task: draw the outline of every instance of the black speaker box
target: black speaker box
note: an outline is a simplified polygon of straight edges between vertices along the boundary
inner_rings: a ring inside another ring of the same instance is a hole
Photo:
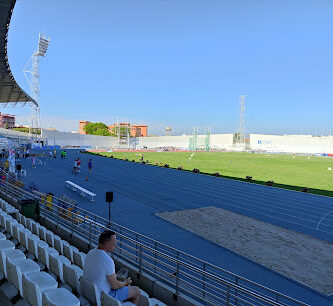
[[[113,202],[113,192],[106,192],[106,202]]]

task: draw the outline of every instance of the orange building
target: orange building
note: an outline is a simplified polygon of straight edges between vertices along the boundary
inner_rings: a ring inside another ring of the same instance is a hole
[[[146,125],[132,125],[131,128],[131,136],[135,137],[136,136],[143,137],[147,137],[147,132],[148,126]]]
[[[84,132],[84,127],[91,122],[89,121],[79,121],[79,134],[86,134],[85,130]]]

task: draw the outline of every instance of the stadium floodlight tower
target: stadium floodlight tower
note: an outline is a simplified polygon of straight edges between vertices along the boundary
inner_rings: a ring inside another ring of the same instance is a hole
[[[32,98],[36,101],[37,104],[31,103],[31,108],[30,121],[29,132],[33,143],[38,138],[38,131],[41,127],[40,120],[40,89],[39,66],[39,62],[41,57],[45,57],[50,41],[50,37],[45,34],[39,33],[39,39],[37,48],[29,60],[24,69],[24,74],[29,84],[31,91]],[[30,69],[27,68],[31,65]]]
[[[238,137],[237,142],[245,145],[245,95],[241,95],[240,98],[240,117],[238,133]]]

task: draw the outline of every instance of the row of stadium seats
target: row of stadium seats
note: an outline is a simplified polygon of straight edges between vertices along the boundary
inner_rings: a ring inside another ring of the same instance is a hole
[[[103,292],[99,294],[96,285],[82,278],[85,254],[37,222],[20,214],[18,210],[0,198],[0,279],[3,283],[0,287],[0,291],[11,301],[18,301],[16,305],[79,305],[134,305],[129,302],[121,303]],[[141,295],[139,305],[166,305],[156,299],[149,298],[148,294],[141,290]]]

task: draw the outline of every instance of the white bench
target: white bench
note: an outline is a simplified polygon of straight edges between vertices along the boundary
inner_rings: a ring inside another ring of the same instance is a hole
[[[72,190],[75,191],[79,190],[82,193],[79,193],[83,196],[85,196],[85,194],[87,194],[92,197],[91,201],[94,201],[94,197],[97,195],[93,193],[74,183],[70,181],[65,181],[65,182],[67,185],[67,187],[72,187]]]

